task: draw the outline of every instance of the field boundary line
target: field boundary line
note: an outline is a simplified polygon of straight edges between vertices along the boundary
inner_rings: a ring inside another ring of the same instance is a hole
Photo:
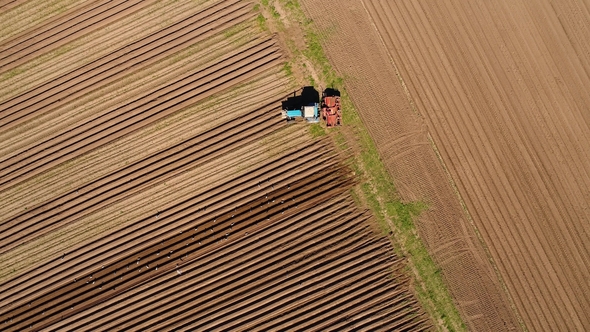
[[[509,292],[506,284],[500,273],[500,272],[490,252],[488,247],[485,243],[479,230],[475,224],[471,215],[460,193],[456,184],[446,166],[432,137],[428,131],[427,137],[438,159],[442,166],[445,173],[454,192],[458,199],[462,209],[469,223],[473,228],[478,240],[482,246],[487,257],[505,294],[508,298],[510,307],[515,315],[518,322],[523,331],[528,331],[516,307],[513,299]]]
[[[521,316],[515,306],[514,301],[508,290],[508,289],[488,248],[483,239],[479,230],[475,224],[471,215],[445,163],[440,154],[435,142],[431,135],[429,130],[427,130],[427,137],[441,165],[454,192],[469,223],[472,227],[476,235],[479,242],[483,248],[487,258],[491,265],[501,286],[509,301],[509,305],[516,317],[520,326],[523,331],[528,331]],[[410,93],[387,46],[370,13],[367,8],[364,0],[360,0],[364,10],[370,19],[370,23],[376,32],[379,39],[394,69],[396,76],[402,87],[412,110],[418,116],[423,119],[422,115],[417,109]]]
[[[390,52],[387,46],[372,17],[365,4],[365,0],[360,0],[361,3],[365,12],[370,19],[370,23],[376,32],[383,47],[391,63],[396,74],[396,76],[402,87],[410,104],[412,111],[416,114],[421,118],[423,118],[421,114],[419,113],[411,96],[409,90],[406,85]]]

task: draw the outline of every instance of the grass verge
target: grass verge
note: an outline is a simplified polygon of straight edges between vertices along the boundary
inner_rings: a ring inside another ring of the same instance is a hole
[[[360,181],[359,185],[353,189],[352,195],[358,203],[367,206],[375,216],[380,230],[391,239],[398,253],[408,258],[408,272],[414,282],[414,289],[417,297],[432,318],[435,325],[440,331],[465,331],[466,327],[459,314],[441,275],[440,270],[433,261],[419,236],[413,220],[429,206],[421,202],[402,202],[397,192],[393,181],[381,160],[376,147],[346,91],[346,79],[337,75],[331,65],[323,47],[325,35],[319,32],[311,20],[307,18],[297,0],[260,0],[261,10],[265,18],[265,28],[282,36],[290,54],[289,71],[299,83],[308,82],[316,82],[324,86],[337,89],[341,92],[344,126],[328,130],[339,148],[345,149],[351,147],[355,153],[350,164]],[[318,124],[319,129],[311,125],[310,134],[314,137],[327,134]],[[296,40],[297,32],[303,36],[303,42]]]

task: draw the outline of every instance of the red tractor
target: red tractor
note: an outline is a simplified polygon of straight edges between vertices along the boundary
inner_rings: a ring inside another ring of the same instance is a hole
[[[342,114],[341,107],[340,96],[334,95],[328,95],[325,91],[323,94],[321,106],[321,116],[325,121],[327,127],[331,127],[338,126],[342,124]]]

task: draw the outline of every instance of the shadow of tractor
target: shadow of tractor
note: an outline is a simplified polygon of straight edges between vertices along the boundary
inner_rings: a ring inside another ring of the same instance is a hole
[[[339,90],[331,88],[326,88],[323,92],[323,96],[336,96],[341,97],[341,94]]]
[[[296,110],[300,109],[304,106],[312,105],[320,102],[320,95],[318,91],[312,86],[307,86],[302,88],[301,93],[297,95],[298,90],[294,92],[292,97],[287,98],[287,100],[282,102],[282,109],[291,110]]]

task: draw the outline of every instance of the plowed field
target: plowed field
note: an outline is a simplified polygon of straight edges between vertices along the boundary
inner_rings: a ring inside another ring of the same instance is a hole
[[[280,115],[281,102],[292,93],[292,80],[282,71],[284,55],[274,38],[259,28],[252,3],[240,0],[182,1],[0,1],[0,293],[0,330],[275,330],[302,329],[425,330],[433,326],[412,294],[403,259],[395,255],[388,239],[375,233],[371,213],[360,209],[349,195],[355,179],[343,162],[347,152],[336,151],[328,137],[312,138],[304,124],[287,125]]]
[[[392,1],[378,0],[344,1],[339,10],[331,10],[329,3],[319,0],[304,0],[306,11],[324,34],[327,53],[346,81],[349,92],[405,199],[426,201],[431,209],[420,217],[418,227],[432,254],[440,265],[462,315],[472,330],[500,330],[518,328],[519,322],[530,331],[584,331],[590,329],[590,223],[590,115],[588,111],[590,104],[589,10],[587,2],[574,0],[560,1]],[[330,10],[334,15],[323,15]]]

